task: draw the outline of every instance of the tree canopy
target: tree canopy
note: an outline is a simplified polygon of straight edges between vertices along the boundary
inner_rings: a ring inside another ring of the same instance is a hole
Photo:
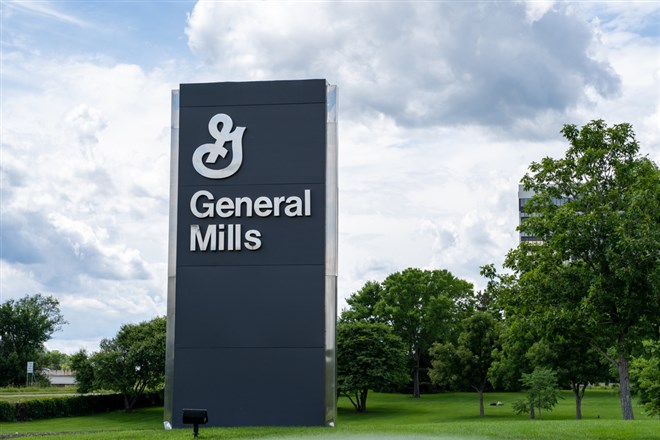
[[[405,346],[399,337],[393,334],[392,329],[384,323],[361,321],[348,321],[339,323],[337,330],[337,373],[338,391],[348,398],[358,412],[366,412],[366,403],[369,390],[385,390],[397,386],[406,381],[407,375]]]
[[[634,373],[635,381],[634,387],[637,391],[641,402],[644,406],[645,412],[650,415],[656,416],[660,416],[660,341],[650,341],[644,341],[644,349],[641,355],[637,357],[633,360],[631,368]]]
[[[376,314],[392,325],[393,331],[405,342],[410,358],[414,361],[413,374],[413,397],[420,397],[420,374],[423,356],[427,354],[433,342],[450,340],[457,334],[457,325],[466,315],[471,305],[473,289],[472,284],[453,276],[448,270],[422,270],[414,268],[409,268],[403,271],[391,274],[384,280],[382,297],[375,307]]]
[[[50,339],[53,333],[59,330],[66,323],[59,309],[59,302],[51,296],[37,294],[23,297],[17,300],[8,300],[0,305],[0,386],[25,384],[27,361],[35,361],[42,356],[44,349],[44,343]]]
[[[85,351],[81,351],[73,356],[71,362],[78,384],[78,391],[82,393],[101,389],[112,390],[122,393],[124,397],[126,410],[130,411],[137,400],[146,390],[159,388],[164,385],[165,362],[166,318],[158,317],[150,321],[146,321],[138,324],[126,324],[121,327],[115,338],[101,340],[99,352],[88,355]]]
[[[575,125],[565,125],[562,132],[570,145],[563,159],[547,158],[531,164],[530,171],[522,180],[523,186],[535,194],[523,209],[530,215],[519,228],[526,233],[539,238],[539,242],[523,242],[507,255],[505,266],[515,271],[519,281],[517,303],[518,311],[545,323],[573,322],[590,343],[618,369],[623,418],[633,419],[630,394],[629,363],[632,355],[641,348],[641,341],[658,335],[660,310],[660,172],[656,164],[639,154],[639,146],[631,126],[625,123],[608,127],[602,120],[595,120],[578,129]]]
[[[447,270],[423,270],[415,268],[410,268],[391,274],[381,283],[370,281],[361,289],[348,298],[349,309],[342,311],[340,322],[352,322],[361,321],[386,323],[405,345],[408,356],[412,366],[413,397],[419,397],[422,371],[430,365],[428,350],[434,342],[454,340],[458,334],[461,320],[471,312],[474,301],[472,284],[455,277]]]
[[[460,389],[471,388],[479,393],[480,417],[484,417],[484,405],[483,396],[488,383],[489,370],[493,361],[493,352],[499,346],[500,324],[490,312],[478,311],[464,320],[463,329],[459,335],[457,343],[448,342],[443,344],[436,343],[431,347],[432,365],[429,375],[433,383],[452,386]]]
[[[543,409],[551,411],[558,401],[559,396],[559,392],[556,375],[551,369],[538,367],[531,373],[523,373],[521,380],[522,386],[528,389],[527,398],[523,400],[518,400],[514,402],[514,411],[518,414],[529,412],[531,419],[535,419],[538,410],[538,418],[541,419]]]

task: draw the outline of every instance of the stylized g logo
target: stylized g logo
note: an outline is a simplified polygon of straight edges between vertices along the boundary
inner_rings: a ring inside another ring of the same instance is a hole
[[[209,122],[208,127],[209,132],[216,141],[212,143],[203,144],[194,151],[192,158],[193,167],[200,175],[212,179],[223,179],[231,176],[237,172],[242,163],[242,138],[246,127],[238,127],[232,132],[233,120],[227,114],[221,113],[212,117]],[[227,141],[232,143],[232,159],[229,165],[221,169],[209,168],[205,164],[213,164],[217,162],[219,155],[224,159],[228,152],[224,145]],[[222,130],[217,129],[220,123],[222,123]]]

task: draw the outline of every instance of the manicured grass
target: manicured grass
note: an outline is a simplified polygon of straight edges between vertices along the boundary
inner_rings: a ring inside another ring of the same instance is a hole
[[[564,398],[553,412],[543,413],[543,420],[529,420],[526,415],[515,416],[510,403],[523,395],[514,393],[492,393],[486,395],[486,403],[500,400],[505,406],[486,406],[486,418],[478,418],[478,403],[476,393],[453,393],[426,395],[419,399],[393,394],[373,394],[369,396],[367,414],[356,414],[347,399],[339,398],[337,428],[271,428],[212,428],[200,427],[200,439],[253,439],[262,438],[295,439],[317,438],[322,439],[388,440],[393,439],[459,439],[466,440],[489,439],[535,439],[544,440],[569,439],[626,440],[630,439],[645,440],[660,439],[660,420],[646,417],[639,407],[635,408],[636,421],[622,421],[616,391],[606,390],[588,390],[583,405],[583,420],[574,420],[574,402],[569,392],[563,393]],[[188,439],[192,437],[192,428],[169,431],[164,431],[162,423],[162,408],[139,409],[131,414],[116,412],[84,417],[45,420],[26,423],[0,423],[0,434],[39,432],[60,433],[47,439]]]
[[[77,389],[76,386],[68,386],[58,387],[52,386],[54,387],[0,387],[0,400],[2,400],[2,397],[10,395],[29,394],[75,394]]]
[[[59,396],[76,395],[76,386],[67,386],[65,387],[0,387],[0,401],[11,402],[9,403],[21,402],[36,398],[41,398],[51,396]]]

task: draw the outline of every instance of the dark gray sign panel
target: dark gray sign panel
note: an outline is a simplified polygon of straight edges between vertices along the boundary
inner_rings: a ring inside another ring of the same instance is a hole
[[[321,80],[230,83],[182,84],[173,94],[171,191],[165,420],[175,427],[182,427],[183,408],[202,408],[208,411],[209,426],[298,425],[333,425],[335,416],[335,333],[337,257],[337,181],[336,88]]]

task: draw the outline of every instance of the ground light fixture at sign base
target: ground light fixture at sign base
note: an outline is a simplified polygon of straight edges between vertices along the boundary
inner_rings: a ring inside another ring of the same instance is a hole
[[[187,409],[183,408],[183,417],[182,424],[193,424],[193,431],[194,437],[198,437],[199,427],[200,424],[205,424],[208,422],[207,409]]]

